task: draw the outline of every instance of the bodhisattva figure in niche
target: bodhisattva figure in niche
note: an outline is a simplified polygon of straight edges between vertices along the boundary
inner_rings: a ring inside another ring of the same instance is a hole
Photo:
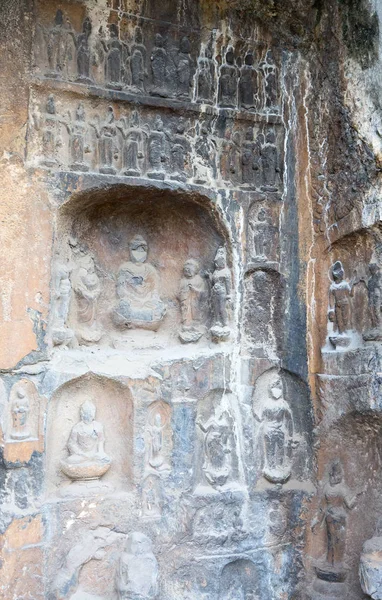
[[[31,434],[28,427],[28,418],[30,411],[30,402],[27,394],[25,390],[19,387],[17,390],[11,406],[12,424],[12,429],[10,435],[11,438],[15,440],[23,440],[29,438]]]
[[[163,431],[166,426],[166,422],[162,418],[161,412],[156,412],[151,423],[148,424],[147,428],[149,435],[149,464],[154,470],[161,471],[168,470],[169,467],[165,460],[164,449]]]
[[[54,268],[53,279],[54,300],[53,313],[52,340],[54,345],[67,345],[73,340],[74,334],[72,330],[67,327],[67,322],[70,304],[71,294],[70,269],[69,263],[64,263],[59,259]]]
[[[328,337],[331,343],[336,349],[338,346],[347,347],[350,342],[350,337],[346,334],[351,328],[351,299],[354,289],[354,281],[348,282],[344,277],[344,269],[341,261],[336,261],[331,270],[333,280],[330,286],[329,293],[329,319],[334,325],[335,330],[339,334]]]
[[[213,325],[210,330],[213,338],[219,340],[223,340],[228,338],[230,334],[230,329],[228,326],[228,313],[227,306],[231,299],[231,274],[227,264],[226,248],[222,247],[218,249],[215,258],[215,270],[210,276],[212,287],[212,304],[214,316]]]
[[[152,542],[145,534],[138,532],[134,532],[129,535],[124,552],[121,555],[116,577],[116,586],[119,600],[153,600],[158,597],[158,563],[152,551]]]
[[[216,408],[213,415],[204,423],[199,420],[196,422],[204,435],[203,443],[204,455],[204,459],[202,467],[206,480],[213,486],[222,486],[226,484],[232,472],[232,451],[230,437],[231,439],[231,429],[228,416],[225,412],[218,416]]]
[[[84,254],[78,261],[78,265],[72,274],[72,285],[75,296],[75,306],[76,310],[75,317],[77,325],[76,328],[76,335],[77,339],[80,344],[94,343],[100,340],[102,333],[96,322],[97,316],[97,305],[101,290],[100,280],[96,272],[93,256]]]
[[[343,580],[346,576],[346,572],[344,563],[346,544],[347,512],[355,506],[357,495],[352,493],[344,481],[343,467],[340,461],[337,459],[330,464],[328,476],[328,480],[324,485],[321,491],[319,506],[319,516],[314,519],[311,526],[313,531],[316,525],[326,526],[327,544],[326,560],[320,563],[316,567],[316,571],[319,578],[332,580],[337,576],[339,581]]]
[[[103,425],[95,420],[96,412],[96,407],[91,401],[87,400],[81,405],[80,412],[80,421],[72,429],[67,445],[69,456],[60,463],[61,469],[70,479],[87,481],[90,480],[96,480],[103,476],[109,469],[111,465],[111,460],[104,450],[104,430]]]
[[[382,276],[380,268],[377,263],[374,262],[369,265],[370,277],[367,282],[368,296],[369,309],[371,324],[371,328],[363,336],[365,341],[382,341]]]
[[[196,342],[201,338],[205,330],[202,323],[204,304],[206,300],[207,288],[206,283],[200,274],[200,265],[196,260],[190,259],[184,264],[183,273],[183,277],[180,283],[179,296],[182,326],[179,332],[179,338],[183,343]]]
[[[147,262],[148,246],[144,238],[137,234],[130,242],[129,246],[131,259],[120,267],[117,280],[117,295],[120,300],[113,312],[113,320],[116,326],[123,329],[128,328],[140,328],[157,331],[166,313],[166,307],[159,295],[159,276],[155,267]]]
[[[298,441],[294,439],[294,425],[292,412],[284,397],[283,382],[279,376],[268,386],[268,395],[259,412],[255,412],[255,417],[261,422],[260,436],[263,446],[263,476],[269,481],[273,483],[285,483],[291,475],[292,461],[292,449],[298,446]]]

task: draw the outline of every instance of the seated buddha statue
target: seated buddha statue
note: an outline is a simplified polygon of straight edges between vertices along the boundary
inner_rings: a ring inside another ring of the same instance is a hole
[[[104,430],[103,425],[95,420],[96,412],[96,407],[91,401],[87,400],[81,405],[80,412],[80,421],[72,428],[67,445],[69,455],[60,462],[61,469],[70,479],[79,480],[91,480],[98,479],[107,472],[111,465],[111,460],[104,450]]]
[[[121,328],[140,328],[157,331],[166,313],[166,307],[159,294],[159,276],[155,267],[147,262],[148,246],[144,238],[137,234],[130,242],[129,246],[130,254],[130,260],[122,264],[119,270],[117,280],[117,294],[119,301],[113,312],[112,317],[115,325]]]

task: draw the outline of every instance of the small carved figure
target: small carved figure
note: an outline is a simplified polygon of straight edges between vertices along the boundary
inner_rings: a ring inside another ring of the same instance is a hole
[[[70,166],[71,170],[85,172],[90,168],[84,162],[85,139],[86,131],[86,127],[85,112],[83,103],[80,103],[77,108],[76,113],[76,118],[70,129],[70,135],[71,164]]]
[[[63,12],[59,9],[56,13],[54,25],[52,29],[48,32],[46,36],[47,52],[50,70],[48,75],[55,78],[70,74],[72,64],[75,58],[75,40],[74,33],[70,25],[69,21],[65,22]]]
[[[155,600],[158,596],[158,563],[152,551],[152,542],[145,534],[138,532],[134,532],[129,535],[127,540],[125,549],[121,556],[117,573],[116,586],[119,600]]]
[[[278,109],[278,73],[276,65],[273,56],[272,50],[268,49],[265,59],[260,66],[263,72],[264,76],[265,107],[266,109],[274,111]]]
[[[124,46],[119,39],[119,34],[117,25],[112,23],[109,28],[110,39],[104,43],[106,54],[106,61],[105,65],[106,69],[106,81],[107,87],[110,87],[114,89],[121,89],[122,85],[122,77]]]
[[[83,23],[82,32],[78,37],[77,42],[77,64],[78,82],[89,83],[91,82],[90,75],[90,56],[89,39],[91,34],[92,28],[91,22],[89,18],[90,17],[86,17]]]
[[[230,270],[227,265],[226,249],[222,247],[218,249],[215,258],[215,269],[210,277],[212,288],[212,303],[214,316],[213,325],[210,330],[213,338],[219,340],[223,340],[228,338],[230,334],[230,329],[228,326],[228,313],[227,306],[231,299],[231,287],[232,287]]]
[[[291,475],[292,461],[292,450],[299,444],[294,438],[294,424],[291,410],[287,402],[284,398],[283,384],[282,379],[279,377],[268,386],[268,395],[259,412],[255,412],[255,417],[259,420],[261,425],[258,439],[262,439],[264,460],[262,473],[264,477],[272,483],[285,483]]]
[[[201,102],[210,104],[213,102],[215,91],[215,64],[213,60],[213,54],[209,44],[204,50],[204,56],[200,57],[198,61],[197,82],[197,100]]]
[[[130,177],[138,177],[141,173],[141,168],[140,164],[144,156],[142,151],[143,141],[142,131],[140,127],[138,111],[133,111],[131,118],[131,123],[129,127],[126,118],[122,118],[117,126],[121,133],[123,138],[123,150],[122,154],[123,174]]]
[[[77,339],[80,344],[94,343],[99,341],[102,334],[97,324],[97,305],[101,290],[100,280],[95,269],[94,258],[90,255],[84,255],[79,258],[76,268],[72,271],[72,287],[75,295],[76,333]]]
[[[166,307],[159,295],[159,278],[156,268],[147,262],[148,246],[144,238],[138,234],[129,242],[130,260],[120,267],[117,280],[117,294],[119,302],[113,313],[114,324],[121,328],[141,328],[157,331],[166,313]]]
[[[142,513],[144,517],[149,518],[157,519],[161,517],[161,506],[160,483],[159,477],[153,475],[149,475],[143,482],[142,491]]]
[[[259,107],[258,94],[258,75],[254,65],[254,57],[251,51],[245,55],[244,64],[240,69],[239,92],[239,106],[245,109],[256,109]]]
[[[344,271],[342,263],[336,260],[331,270],[333,281],[330,286],[329,293],[329,320],[333,322],[339,334],[328,338],[334,347],[341,346],[347,347],[350,344],[350,337],[345,333],[351,329],[351,298],[353,294],[353,282],[344,281]]]
[[[363,337],[365,341],[382,341],[382,277],[380,268],[378,264],[373,262],[369,265],[370,277],[367,282],[368,296],[369,310],[371,325],[371,329],[364,333]]]
[[[172,172],[169,179],[180,181],[186,181],[187,177],[185,172],[188,152],[190,148],[190,146],[184,134],[185,130],[185,122],[183,118],[178,118],[176,126],[176,132],[172,139],[171,154],[171,162]]]
[[[237,99],[238,75],[237,68],[235,65],[234,53],[233,48],[229,47],[226,53],[226,62],[220,67],[219,88],[219,104],[224,107],[237,107]]]
[[[151,56],[151,62],[152,80],[153,86],[150,94],[165,97],[168,95],[165,89],[166,77],[166,71],[168,59],[166,50],[164,47],[165,41],[161,34],[157,33],[155,36],[155,44]]]
[[[113,165],[114,153],[114,144],[116,133],[116,128],[113,108],[109,105],[107,116],[103,125],[101,128],[99,136],[99,149],[100,165],[99,172],[105,174],[115,174],[116,170]]]
[[[70,270],[69,264],[58,261],[54,267],[53,280],[54,299],[53,310],[52,340],[54,345],[65,345],[71,342],[74,336],[73,331],[67,326],[67,322],[69,311],[71,295]]]
[[[262,189],[269,191],[277,191],[278,187],[278,179],[280,171],[278,152],[276,144],[276,137],[273,129],[269,129],[266,134],[265,144],[261,150],[261,158],[263,181]]]
[[[179,52],[177,64],[177,83],[178,95],[182,97],[188,97],[189,95],[192,81],[191,64],[191,59],[190,55],[191,49],[191,45],[190,41],[188,37],[184,36],[180,41]]]
[[[196,138],[195,147],[196,158],[194,164],[195,169],[194,178],[195,183],[200,184],[204,184],[216,177],[216,143],[212,136],[210,126],[204,121],[200,126],[200,135]]]
[[[165,135],[163,129],[163,122],[159,115],[155,119],[154,126],[149,136],[148,145],[148,156],[151,169],[147,174],[149,178],[153,179],[164,180],[165,174],[163,166],[166,160],[165,149]]]
[[[179,338],[183,343],[196,342],[201,338],[204,332],[204,328],[202,324],[204,305],[206,298],[206,284],[200,274],[200,268],[199,264],[196,260],[190,259],[184,264],[183,273],[183,277],[180,283],[179,296],[182,326],[179,333]]]
[[[163,430],[166,426],[166,422],[162,422],[162,417],[160,412],[157,412],[154,416],[152,423],[147,425],[147,430],[149,434],[150,440],[149,465],[153,468],[159,471],[169,467],[165,463],[165,458],[163,454]]]
[[[335,460],[330,464],[328,480],[322,488],[319,507],[319,517],[315,518],[312,523],[312,530],[318,523],[321,527],[325,522],[327,538],[327,544],[326,563],[316,569],[318,576],[323,579],[327,578],[324,574],[332,575],[337,569],[341,570],[344,566],[344,562],[346,546],[347,511],[352,509],[355,505],[357,496],[352,493],[343,480],[344,477],[342,464],[339,460]]]
[[[242,181],[241,166],[241,138],[240,133],[237,131],[233,134],[232,141],[229,145],[229,155],[228,160],[229,176],[231,183],[235,185],[239,185]]]
[[[28,418],[31,407],[30,402],[26,390],[19,386],[16,390],[11,404],[12,426],[10,437],[15,440],[23,440],[29,438],[31,435],[28,424]]]
[[[104,451],[104,430],[103,425],[95,420],[96,412],[96,407],[90,400],[86,400],[81,406],[80,411],[80,421],[72,428],[68,442],[67,447],[69,455],[66,459],[61,460],[60,466],[64,474],[71,479],[76,480],[96,480],[103,476],[109,469],[112,461]]]
[[[382,519],[379,517],[374,536],[364,543],[360,559],[359,572],[360,583],[363,591],[374,600],[382,600]]]
[[[134,33],[134,43],[131,50],[130,66],[131,70],[131,76],[132,90],[137,93],[143,92],[145,88],[145,71],[146,49],[143,43],[143,37],[141,28],[137,26]]]
[[[43,135],[42,139],[43,153],[43,158],[42,163],[46,166],[50,167],[57,164],[56,152],[58,145],[58,118],[56,112],[55,101],[53,95],[49,95],[45,109],[46,109]]]
[[[274,242],[274,227],[269,222],[269,217],[265,208],[261,206],[257,214],[257,220],[249,219],[248,223],[250,228],[252,231],[252,238],[250,246],[252,251],[252,258],[256,261],[260,262],[269,260],[272,245]]]
[[[232,450],[230,442],[231,432],[227,413],[223,413],[217,418],[216,409],[214,413],[204,424],[200,420],[196,422],[204,435],[204,441],[203,445],[204,451],[204,460],[202,468],[207,481],[213,486],[222,486],[226,484],[232,472]]]

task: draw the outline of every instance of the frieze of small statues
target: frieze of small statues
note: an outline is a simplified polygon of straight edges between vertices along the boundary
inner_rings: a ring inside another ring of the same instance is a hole
[[[84,103],[80,102],[73,113],[58,114],[54,96],[50,95],[41,111],[36,112],[34,122],[40,147],[39,163],[47,168],[66,169],[78,172],[98,171],[103,174],[130,177],[146,177],[153,180],[191,181],[197,184],[203,184],[217,180],[223,185],[274,192],[280,190],[282,183],[282,156],[275,126],[270,124],[260,126],[255,133],[253,125],[233,132],[228,127],[225,136],[220,138],[207,121],[193,125],[186,119],[180,116],[175,123],[165,125],[159,113],[151,122],[144,122],[136,109],[116,119],[113,107],[109,106],[105,113],[91,118],[86,114]]]
[[[232,46],[227,46],[219,56],[214,55],[214,39],[202,45],[197,51],[190,37],[184,34],[175,39],[168,34],[149,32],[149,47],[145,42],[143,28],[137,24],[126,39],[122,39],[120,28],[114,23],[95,32],[89,17],[84,19],[81,32],[76,32],[62,10],[58,10],[51,26],[38,28],[35,55],[36,66],[45,77],[90,85],[95,85],[140,95],[147,94],[164,98],[171,98],[207,104],[217,104],[222,107],[258,112],[279,113],[279,70],[271,49],[249,49],[239,57]]]

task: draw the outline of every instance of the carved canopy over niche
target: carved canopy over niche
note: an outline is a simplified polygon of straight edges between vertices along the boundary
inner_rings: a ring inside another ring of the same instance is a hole
[[[59,220],[54,261],[52,266],[54,291],[51,310],[51,338],[55,346],[98,345],[130,350],[160,342],[178,345],[192,343],[204,345],[231,338],[233,305],[231,254],[227,241],[228,236],[217,212],[207,209],[205,199],[194,195],[170,191],[124,186],[115,186],[107,190],[89,191],[79,197],[74,197],[62,207]]]

